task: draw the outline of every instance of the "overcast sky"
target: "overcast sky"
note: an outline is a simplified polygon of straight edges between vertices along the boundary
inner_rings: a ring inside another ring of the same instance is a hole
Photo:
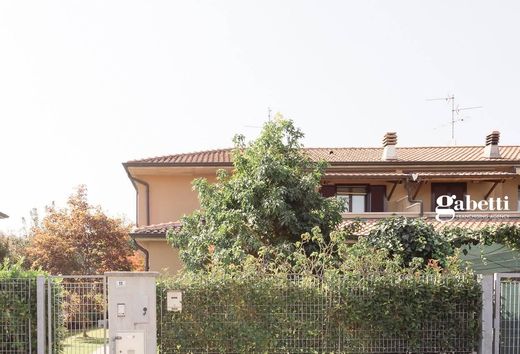
[[[17,231],[32,207],[40,208],[54,201],[60,206],[79,183],[88,185],[90,201],[103,207],[110,215],[123,216],[134,222],[134,191],[120,163],[131,159],[231,146],[232,135],[242,132],[252,139],[267,116],[267,107],[292,119],[306,133],[305,146],[380,146],[385,131],[398,131],[399,146],[448,144],[450,111],[446,102],[425,100],[454,93],[460,107],[484,106],[460,116],[465,119],[456,126],[458,145],[481,145],[491,129],[501,130],[501,144],[520,145],[520,1],[265,1],[109,1],[41,1],[2,0],[0,4],[0,210],[12,217],[0,221],[0,231]]]

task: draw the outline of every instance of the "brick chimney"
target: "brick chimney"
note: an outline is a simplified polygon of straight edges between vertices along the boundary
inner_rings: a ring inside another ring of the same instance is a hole
[[[486,140],[486,145],[484,149],[484,157],[492,159],[499,158],[501,158],[499,147],[499,143],[500,133],[499,131],[493,131],[491,134],[487,135]]]
[[[391,160],[396,160],[397,158],[396,143],[397,145],[397,136],[396,132],[387,132],[384,137],[383,142],[384,149],[383,152],[382,156],[382,160],[386,161]]]

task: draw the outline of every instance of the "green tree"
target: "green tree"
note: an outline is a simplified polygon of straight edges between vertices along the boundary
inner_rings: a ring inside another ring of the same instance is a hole
[[[258,138],[247,145],[243,136],[239,135],[234,138],[235,147],[232,154],[234,168],[232,174],[222,170],[218,171],[216,184],[204,179],[194,180],[194,188],[198,193],[201,208],[189,215],[182,218],[182,228],[177,231],[169,231],[168,237],[172,245],[180,249],[180,254],[188,269],[200,269],[211,261],[226,264],[239,264],[248,255],[256,255],[262,246],[271,246],[290,245],[299,240],[302,234],[310,232],[314,227],[318,227],[326,239],[341,220],[342,205],[333,198],[324,198],[319,194],[320,180],[326,166],[325,162],[314,162],[303,152],[301,140],[304,134],[290,121],[277,114],[274,120],[267,122]]]

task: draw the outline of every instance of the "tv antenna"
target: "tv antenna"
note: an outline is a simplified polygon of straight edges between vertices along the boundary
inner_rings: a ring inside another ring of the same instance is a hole
[[[427,101],[438,101],[442,100],[445,101],[449,104],[451,104],[451,137],[452,141],[455,141],[455,124],[458,122],[464,121],[464,117],[459,117],[460,112],[462,111],[483,108],[483,106],[460,107],[455,104],[455,96],[452,94],[442,98],[437,98],[427,99]]]

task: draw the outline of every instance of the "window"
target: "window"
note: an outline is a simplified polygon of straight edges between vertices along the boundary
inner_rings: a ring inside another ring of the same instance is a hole
[[[337,198],[343,201],[345,207],[343,212],[358,213],[364,213],[367,209],[367,200],[368,192],[366,186],[337,186]]]
[[[466,193],[466,183],[432,183],[431,188],[431,192],[432,198],[431,202],[432,206],[432,211],[434,211],[437,205],[436,201],[439,196],[446,195],[455,195],[461,201]]]
[[[520,211],[520,186],[518,187],[517,198],[517,210]]]

